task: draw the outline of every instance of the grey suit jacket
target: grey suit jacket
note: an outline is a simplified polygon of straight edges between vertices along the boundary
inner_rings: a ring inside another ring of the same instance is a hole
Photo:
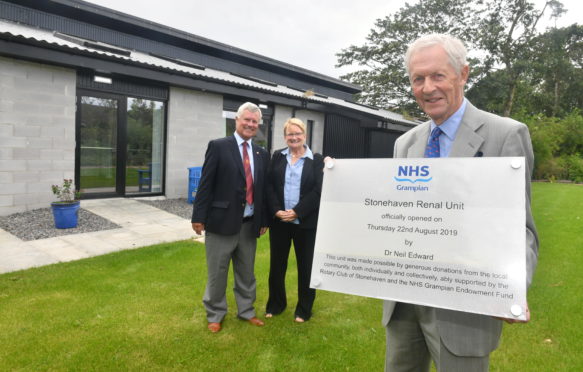
[[[504,118],[478,109],[468,103],[450,152],[450,157],[501,157],[524,156],[526,160],[526,230],[526,251],[527,287],[530,285],[537,262],[538,252],[538,238],[530,207],[530,182],[534,161],[534,156],[527,126],[510,118]],[[486,356],[497,347],[502,328],[502,321],[486,316],[475,314],[442,309],[436,309],[437,326],[441,341],[449,351],[458,356],[472,356],[481,357]],[[394,149],[394,158],[423,158],[430,131],[430,122],[426,122],[407,132],[397,139]],[[395,301],[385,301],[383,308],[383,324],[387,326],[395,306]]]

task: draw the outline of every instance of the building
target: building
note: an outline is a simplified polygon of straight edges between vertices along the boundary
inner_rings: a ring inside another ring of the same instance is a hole
[[[351,97],[361,89],[355,85],[191,34],[79,0],[0,0],[0,216],[48,206],[54,199],[49,185],[62,183],[63,178],[73,178],[85,198],[150,195],[164,195],[170,198],[186,198],[188,185],[188,167],[202,165],[208,140],[233,133],[235,109],[246,100],[259,104],[264,114],[257,141],[271,151],[283,147],[282,124],[292,115],[303,119],[308,124],[308,142],[314,151],[339,158],[390,157],[396,137],[416,124],[395,113],[357,104]]]

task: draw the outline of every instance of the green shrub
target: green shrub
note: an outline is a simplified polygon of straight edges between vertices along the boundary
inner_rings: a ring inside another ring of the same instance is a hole
[[[583,158],[577,154],[571,155],[565,155],[560,158],[560,162],[566,173],[565,178],[566,179],[579,183],[583,183]]]
[[[561,122],[565,132],[564,138],[561,144],[561,154],[574,155],[583,154],[583,116],[577,109],[564,118]]]
[[[560,160],[556,158],[550,157],[539,163],[535,167],[533,178],[537,180],[547,180],[553,182],[559,179],[566,179],[567,174],[567,170],[565,168],[564,162],[558,161]]]
[[[533,174],[535,179],[558,180],[571,180],[577,182],[583,182],[582,158],[579,154],[583,154],[583,116],[577,109],[563,118],[547,117],[540,115],[530,115],[518,114],[514,117],[528,126],[530,132],[535,160],[534,170]]]

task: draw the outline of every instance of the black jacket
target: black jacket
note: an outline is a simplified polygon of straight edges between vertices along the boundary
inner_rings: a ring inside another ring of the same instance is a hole
[[[234,135],[210,141],[207,148],[200,181],[193,207],[193,213],[191,221],[195,223],[205,223],[205,231],[225,235],[232,235],[240,232],[245,205],[246,187],[243,164],[238,145]],[[253,218],[254,230],[258,237],[260,228],[269,225],[269,219],[265,212],[265,202],[264,185],[269,164],[269,154],[265,149],[252,143],[252,150],[254,165],[254,214]]]
[[[321,154],[314,153],[314,159],[305,158],[302,173],[300,187],[300,198],[298,203],[293,209],[296,213],[300,222],[299,226],[302,228],[316,228],[318,219],[319,206],[322,187],[324,162]],[[285,174],[287,163],[286,155],[280,152],[285,149],[281,149],[274,152],[270,163],[266,188],[269,216],[275,219],[275,213],[280,210],[285,210],[284,193]]]

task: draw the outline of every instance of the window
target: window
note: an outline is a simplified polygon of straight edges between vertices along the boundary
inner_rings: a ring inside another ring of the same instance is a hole
[[[268,149],[269,125],[267,124],[265,116],[263,116],[261,121],[256,135],[253,139],[253,142],[266,149]],[[223,116],[225,119],[226,128],[225,131],[227,137],[234,134],[236,127],[235,119],[236,115],[236,112],[228,111],[223,111]]]
[[[308,146],[308,147],[312,148],[312,140],[313,134],[312,136],[314,124],[314,120],[312,120],[308,119],[306,124],[307,128],[307,135],[306,142]]]

